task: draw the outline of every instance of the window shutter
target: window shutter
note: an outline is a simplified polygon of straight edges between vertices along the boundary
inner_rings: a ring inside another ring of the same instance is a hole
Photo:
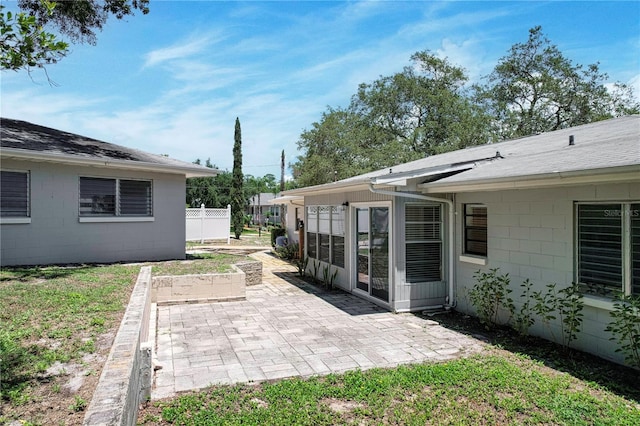
[[[152,189],[150,181],[126,180],[119,180],[120,186],[119,209],[120,215],[133,216],[152,216]]]
[[[442,252],[441,229],[441,206],[411,205],[405,205],[405,243],[406,283],[418,283],[438,281],[442,281],[441,270]]]
[[[29,172],[24,172],[2,171],[0,177],[0,217],[30,217],[29,204]]]
[[[607,295],[622,290],[623,274],[622,237],[622,226],[623,210],[621,204],[596,204],[594,205],[578,205],[577,223],[578,229],[578,280],[581,285],[586,286],[585,292]]]
[[[114,216],[116,213],[115,209],[116,189],[116,179],[80,177],[80,195],[79,214],[82,216]]]

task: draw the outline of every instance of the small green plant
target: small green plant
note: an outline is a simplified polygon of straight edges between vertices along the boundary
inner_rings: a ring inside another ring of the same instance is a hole
[[[85,410],[87,406],[87,402],[81,397],[77,395],[74,398],[74,403],[70,405],[69,409],[73,411],[74,412],[80,412]]]
[[[531,292],[533,284],[528,278],[519,286],[523,289],[519,299],[524,301],[519,312],[514,314],[514,329],[522,336],[526,336],[530,327],[534,324],[532,300],[532,296]]]
[[[313,278],[315,282],[318,282],[318,273],[320,265],[320,262],[315,260],[314,259],[313,266]]]
[[[640,367],[640,296],[619,295],[618,298],[614,303],[614,308],[610,315],[613,320],[609,324],[604,331],[612,332],[613,336],[609,340],[617,342],[619,346],[615,351],[624,353],[625,361],[630,365],[636,367]]]
[[[279,258],[284,259],[290,261],[296,259],[298,256],[299,244],[295,242],[285,245],[286,246],[275,247],[274,252]]]
[[[581,327],[583,314],[582,313],[584,305],[579,285],[575,283],[567,287],[560,290],[556,290],[557,284],[553,283],[547,285],[545,294],[539,291],[533,293],[533,297],[535,304],[532,311],[539,315],[542,321],[549,329],[554,340],[557,341],[550,323],[557,318],[556,313],[559,317],[559,321],[561,329],[561,344],[565,349],[569,347],[572,341],[576,339]]]
[[[336,269],[332,274],[331,271],[331,267],[328,265],[323,268],[323,281],[325,285],[325,286],[328,290],[332,290],[334,287],[334,283],[337,276],[338,270]]]
[[[515,309],[513,301],[508,295],[513,291],[508,288],[510,281],[509,274],[499,275],[499,268],[494,268],[486,272],[479,270],[473,275],[477,283],[469,292],[469,298],[474,307],[481,322],[489,329],[498,325],[498,320],[500,308],[506,308],[512,316]]]
[[[306,274],[306,270],[309,262],[309,258],[305,255],[304,259],[296,259],[295,263],[297,267],[298,271],[298,275],[303,279]]]

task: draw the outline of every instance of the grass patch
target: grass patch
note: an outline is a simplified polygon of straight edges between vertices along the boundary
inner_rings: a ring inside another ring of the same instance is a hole
[[[29,424],[79,424],[91,396],[110,344],[124,312],[141,265],[114,264],[108,265],[53,266],[39,267],[0,267],[0,424],[9,423],[16,418]],[[152,263],[154,274],[162,273],[171,275],[225,271],[230,270],[230,264],[247,257],[215,254],[194,257],[190,260]],[[86,379],[79,391],[69,391],[65,384],[79,374]]]
[[[201,254],[192,254],[188,256],[188,260],[184,261],[172,261],[157,263],[152,266],[152,275],[156,276],[169,275],[211,274],[212,273],[224,273],[233,272],[231,265],[241,261],[249,260],[247,256],[216,253],[205,253]]]
[[[202,392],[184,395],[170,400],[149,404],[140,417],[143,424],[168,423],[186,425],[267,424],[329,425],[338,424],[559,424],[583,424],[622,425],[640,424],[640,410],[637,404],[591,383],[581,381],[567,374],[560,374],[525,357],[501,351],[496,353],[442,363],[405,366],[392,369],[378,369],[303,379],[292,379],[256,385],[216,386]]]
[[[59,267],[1,268],[0,276],[0,344],[2,380],[0,384],[0,398],[17,406],[30,401],[29,390],[40,382],[48,380],[46,370],[57,361],[63,363],[80,359],[82,354],[95,352],[95,338],[107,329],[115,326],[126,304],[139,267],[122,265],[104,266]]]

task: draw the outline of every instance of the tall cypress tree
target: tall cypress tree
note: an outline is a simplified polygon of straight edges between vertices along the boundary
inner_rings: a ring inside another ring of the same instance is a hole
[[[241,137],[241,130],[239,118],[236,118],[235,126],[233,155],[234,161],[232,175],[232,203],[231,207],[232,213],[232,225],[236,239],[239,239],[241,234],[242,234],[244,222],[244,212],[245,202],[243,186],[242,160]]]

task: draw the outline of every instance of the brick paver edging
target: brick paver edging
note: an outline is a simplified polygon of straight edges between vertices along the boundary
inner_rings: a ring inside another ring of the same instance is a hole
[[[140,271],[128,305],[103,370],[98,384],[84,419],[83,425],[135,425],[137,421],[138,407],[141,401],[149,397],[152,377],[152,346],[149,342],[149,320],[151,309],[151,266],[144,266]]]

